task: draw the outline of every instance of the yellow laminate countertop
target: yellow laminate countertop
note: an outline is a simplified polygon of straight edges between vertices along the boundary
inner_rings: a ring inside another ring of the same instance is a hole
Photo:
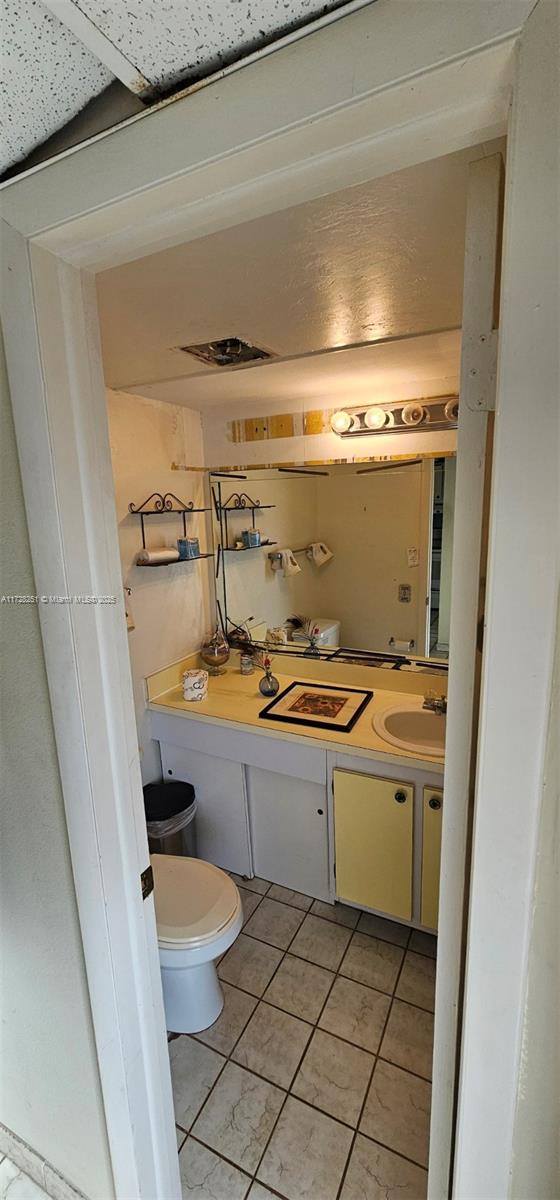
[[[232,666],[228,666],[223,675],[210,677],[208,695],[204,701],[190,702],[184,700],[181,686],[175,686],[154,697],[148,704],[149,709],[183,715],[187,719],[198,720],[236,727],[279,739],[312,742],[319,747],[375,758],[381,756],[393,764],[408,764],[412,762],[429,764],[431,772],[443,774],[443,760],[390,746],[375,731],[372,724],[373,715],[388,708],[422,696],[373,688],[373,697],[349,733],[328,729],[307,728],[300,723],[276,722],[260,717],[260,711],[271,701],[261,695],[258,688],[261,672],[256,670],[253,675],[245,676]],[[295,681],[313,685],[318,681],[306,678],[303,669],[301,674],[284,675],[275,670],[282,691]]]

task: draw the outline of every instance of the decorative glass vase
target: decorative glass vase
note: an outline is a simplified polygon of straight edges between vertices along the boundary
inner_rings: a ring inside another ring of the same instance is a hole
[[[200,659],[207,665],[210,676],[217,676],[225,673],[225,664],[228,660],[230,656],[230,649],[228,643],[217,626],[214,634],[203,642],[200,651]]]
[[[280,686],[278,679],[273,675],[270,669],[267,669],[259,682],[259,689],[262,695],[266,697],[273,697],[278,693]]]

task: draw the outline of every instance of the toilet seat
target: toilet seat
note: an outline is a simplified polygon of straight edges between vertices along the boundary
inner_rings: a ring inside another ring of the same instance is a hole
[[[237,917],[240,905],[239,893],[235,884],[222,870],[205,861],[181,856],[154,854],[150,857],[154,876],[154,892],[157,933],[159,946],[167,950],[196,949],[216,940]]]

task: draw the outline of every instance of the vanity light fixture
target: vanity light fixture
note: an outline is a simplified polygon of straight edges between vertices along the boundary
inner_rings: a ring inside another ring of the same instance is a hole
[[[367,428],[373,431],[377,431],[383,428],[387,422],[387,412],[379,406],[373,406],[365,412],[363,419]]]
[[[372,405],[368,408],[335,411],[330,418],[331,430],[342,438],[361,436],[374,436],[378,434],[416,432],[429,426],[430,430],[442,430],[456,427],[458,418],[459,400],[457,396],[444,395],[425,399]]]
[[[331,429],[338,434],[348,433],[353,423],[353,418],[351,414],[343,410],[333,413],[330,419]]]

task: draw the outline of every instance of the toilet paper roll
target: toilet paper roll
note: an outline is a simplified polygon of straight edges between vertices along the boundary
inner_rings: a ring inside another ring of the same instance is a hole
[[[389,641],[389,645],[394,652],[399,653],[408,653],[414,648],[414,640],[395,639],[391,638]]]
[[[293,576],[301,572],[301,569],[295,558],[292,550],[288,548],[279,551],[280,563],[282,569],[285,577]]]
[[[314,542],[307,547],[306,554],[307,558],[311,561],[318,567],[322,567],[332,560],[334,556],[332,552],[326,544],[322,542]]]
[[[137,565],[148,566],[175,562],[179,560],[179,550],[168,547],[163,547],[158,549],[150,550],[143,549],[138,554],[136,560]]]

